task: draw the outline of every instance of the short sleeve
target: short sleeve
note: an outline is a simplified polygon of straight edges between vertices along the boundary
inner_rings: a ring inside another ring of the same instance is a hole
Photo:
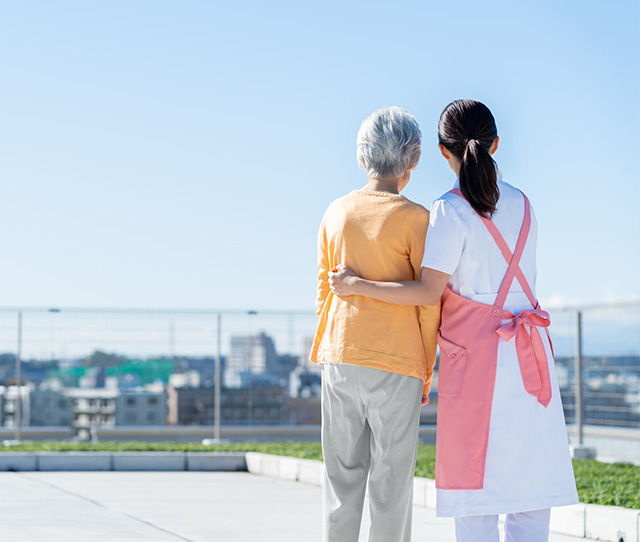
[[[323,217],[318,233],[317,244],[317,267],[318,271],[317,280],[316,311],[316,315],[319,316],[329,295],[330,291],[328,280],[328,273],[330,269],[325,222],[325,218]]]
[[[445,199],[439,199],[434,202],[431,209],[429,227],[427,233],[422,267],[430,268],[451,275],[455,272],[460,261],[466,237],[466,229],[453,205]]]

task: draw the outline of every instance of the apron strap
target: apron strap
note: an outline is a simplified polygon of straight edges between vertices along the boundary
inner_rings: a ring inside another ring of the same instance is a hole
[[[529,201],[525,194],[521,192],[524,199],[524,217],[514,253],[512,254],[499,231],[493,222],[489,219],[478,215],[486,227],[496,243],[504,258],[509,265],[498,292],[494,305],[498,307],[503,308],[505,301],[514,278],[518,280],[533,308],[538,308],[538,303],[519,265],[530,230],[531,220],[530,206]],[[454,188],[450,192],[464,199],[460,188]]]
[[[496,299],[495,304],[501,308],[503,307],[510,288],[515,277],[517,277],[523,290],[534,308],[537,308],[538,303],[534,295],[519,266],[520,261],[527,241],[531,223],[530,209],[530,205],[527,198],[523,193],[524,203],[524,217],[514,253],[512,255],[507,245],[494,223],[490,219],[483,218],[483,222],[488,229],[509,265]]]

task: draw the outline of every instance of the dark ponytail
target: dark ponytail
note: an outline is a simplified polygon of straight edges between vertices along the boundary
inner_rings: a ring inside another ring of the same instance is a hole
[[[497,182],[496,164],[489,152],[494,141],[498,134],[494,118],[489,109],[483,103],[473,100],[457,100],[448,105],[441,115],[438,128],[439,142],[460,161],[459,183],[462,194],[477,213],[484,217],[491,217],[495,211],[500,194]]]

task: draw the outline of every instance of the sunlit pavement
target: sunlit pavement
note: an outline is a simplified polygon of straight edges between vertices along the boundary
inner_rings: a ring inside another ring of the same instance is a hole
[[[313,486],[245,473],[199,472],[36,472],[14,473],[0,473],[0,538],[3,542],[150,541],[237,542],[321,542],[321,488]],[[414,507],[413,541],[454,542],[453,520],[436,518],[432,509]],[[582,539],[552,534],[552,542],[575,542]],[[368,520],[365,515],[360,541],[368,539]]]

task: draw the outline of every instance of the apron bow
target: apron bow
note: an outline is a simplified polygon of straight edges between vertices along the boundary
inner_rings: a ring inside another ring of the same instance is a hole
[[[540,309],[524,310],[517,316],[507,311],[503,311],[503,315],[509,319],[496,331],[505,341],[509,341],[515,336],[517,353],[524,385],[527,392],[538,399],[539,403],[547,407],[551,399],[551,390],[548,363],[546,351],[537,327],[548,327],[550,323],[549,313]]]

